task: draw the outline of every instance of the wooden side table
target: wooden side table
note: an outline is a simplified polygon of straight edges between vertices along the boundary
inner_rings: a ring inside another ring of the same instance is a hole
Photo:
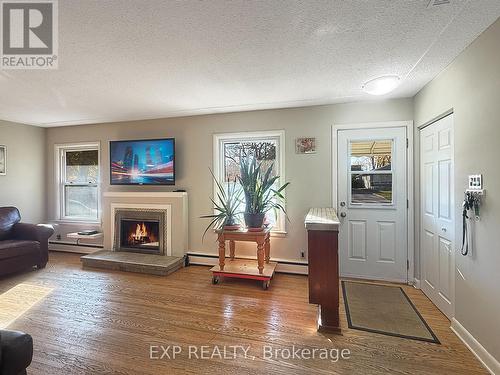
[[[270,280],[273,276],[277,263],[270,261],[270,236],[271,228],[267,227],[260,231],[237,230],[235,231],[221,230],[217,231],[219,248],[219,265],[213,267],[211,270],[213,274],[213,280],[214,284],[218,283],[220,276],[253,279],[263,281],[263,286],[265,290],[269,285]],[[235,259],[235,250],[236,246],[235,242],[255,242],[257,245],[257,261],[247,260]],[[229,260],[226,265],[226,241],[229,241]]]

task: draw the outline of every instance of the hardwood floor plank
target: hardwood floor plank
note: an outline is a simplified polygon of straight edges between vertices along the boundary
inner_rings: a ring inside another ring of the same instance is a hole
[[[48,295],[15,320],[8,328],[26,331],[33,336],[35,345],[33,361],[28,374],[122,374],[126,375],[177,374],[369,374],[487,374],[485,370],[449,328],[449,322],[420,291],[408,286],[402,287],[443,344],[439,345],[348,329],[343,302],[340,307],[343,336],[316,333],[316,307],[308,303],[307,278],[303,276],[276,274],[269,290],[263,291],[257,282],[241,280],[230,280],[212,286],[209,267],[190,266],[165,277],[102,270],[82,269],[77,254],[53,253],[46,269],[0,278],[0,294],[22,283],[42,286],[53,289]],[[334,361],[315,358],[310,360],[266,356],[263,349],[267,346],[279,351],[289,351],[294,346],[300,349],[350,349],[350,359]],[[231,359],[212,358],[208,359],[189,358],[189,346],[200,347],[204,345],[209,348],[239,346],[248,349],[247,358],[241,350]],[[150,359],[150,345],[179,346],[184,350],[174,359]]]

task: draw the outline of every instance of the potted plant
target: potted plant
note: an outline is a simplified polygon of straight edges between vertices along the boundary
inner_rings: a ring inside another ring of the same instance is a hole
[[[239,210],[239,206],[242,201],[241,199],[242,195],[242,190],[238,186],[236,179],[233,181],[228,180],[227,191],[224,187],[217,179],[211,170],[210,171],[213,179],[217,187],[217,200],[213,198],[210,198],[214,206],[215,213],[213,214],[200,216],[203,218],[210,218],[212,220],[207,227],[203,235],[203,239],[208,230],[212,227],[216,230],[224,229],[229,230],[236,230],[240,228],[238,217],[241,213]]]
[[[277,188],[273,188],[276,182],[281,176],[271,176],[273,165],[269,166],[264,172],[262,163],[257,163],[256,158],[241,158],[240,163],[240,175],[238,179],[245,195],[245,210],[244,217],[246,225],[250,230],[261,229],[263,225],[265,214],[272,209],[282,211],[286,214],[283,204],[285,199],[282,193],[290,183],[288,182]]]

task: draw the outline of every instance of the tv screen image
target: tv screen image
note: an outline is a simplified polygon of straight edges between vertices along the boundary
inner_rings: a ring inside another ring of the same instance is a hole
[[[110,169],[111,179],[110,183],[113,185],[171,185],[175,184],[175,141],[172,137],[167,139],[116,141],[110,141]]]

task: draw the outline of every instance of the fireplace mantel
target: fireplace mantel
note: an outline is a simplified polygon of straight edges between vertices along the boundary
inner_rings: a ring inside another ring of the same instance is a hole
[[[187,197],[187,192],[104,192],[102,197],[109,198],[113,197],[118,198],[124,197],[149,198],[180,198]]]

